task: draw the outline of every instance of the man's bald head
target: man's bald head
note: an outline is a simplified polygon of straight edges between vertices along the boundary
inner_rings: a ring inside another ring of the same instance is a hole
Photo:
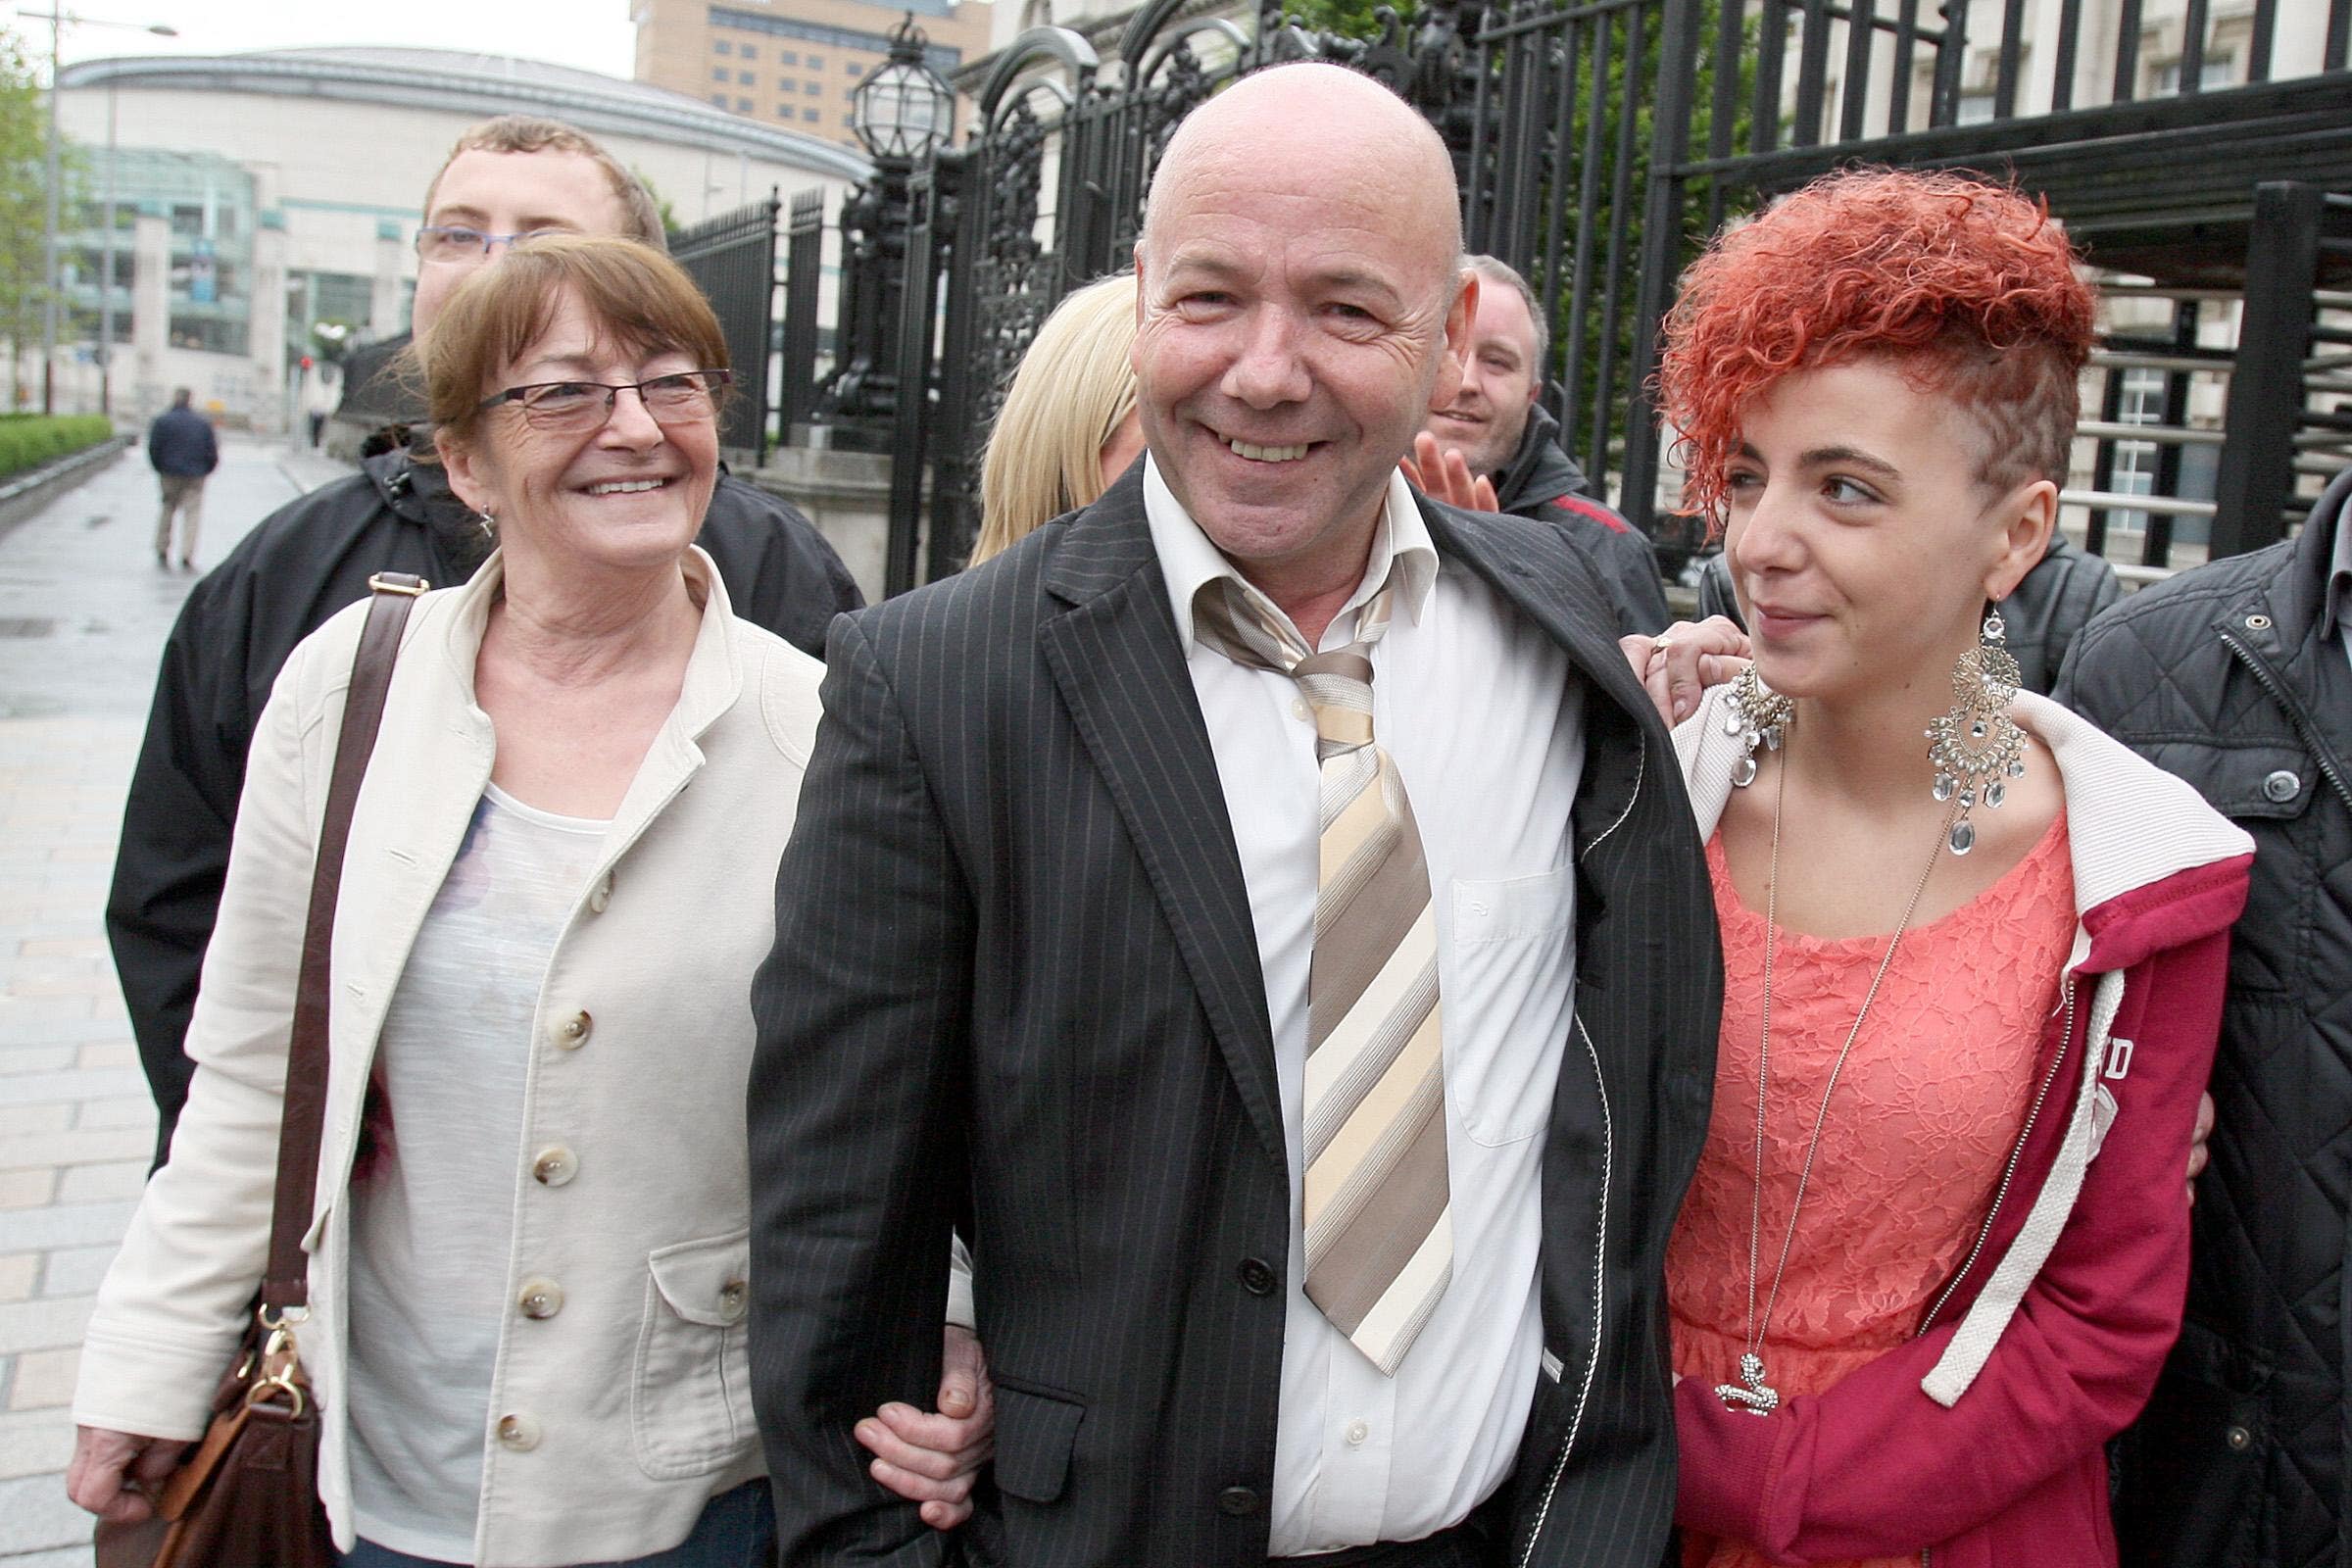
[[[1250,180],[1274,158],[1291,167],[1321,172],[1367,167],[1390,185],[1399,221],[1436,239],[1449,269],[1462,253],[1458,194],[1450,153],[1429,121],[1377,80],[1342,66],[1314,62],[1280,66],[1244,77],[1186,117],[1172,137],[1155,171],[1138,250],[1150,251],[1155,242],[1155,217],[1169,204],[1162,199],[1188,180]]]
[[[1450,160],[1432,126],[1372,79],[1326,64],[1274,68],[1241,81],[1186,119],[1161,159],[1137,255],[1139,327],[1133,351],[1140,417],[1157,473],[1203,533],[1312,638],[1360,577],[1399,462],[1433,407],[1454,394],[1477,285],[1459,267],[1458,214]]]

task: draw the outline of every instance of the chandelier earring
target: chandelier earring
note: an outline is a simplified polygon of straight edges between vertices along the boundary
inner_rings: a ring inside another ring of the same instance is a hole
[[[2006,714],[2020,685],[2020,666],[2005,646],[2005,623],[1995,606],[1984,616],[1979,646],[1964,654],[1953,669],[1954,706],[1927,726],[1934,776],[1933,793],[1936,802],[1958,802],[1948,834],[1948,847],[1955,856],[1966,856],[1974,847],[1976,831],[1969,814],[1980,801],[1990,809],[2004,805],[2007,783],[2025,777],[2025,732]]]
[[[488,506],[484,506],[474,513],[473,522],[487,540],[495,543],[497,538],[497,520],[493,512]]]
[[[1738,738],[1743,750],[1731,774],[1734,788],[1746,788],[1757,777],[1758,765],[1754,755],[1759,743],[1777,752],[1783,745],[1786,728],[1793,715],[1792,700],[1764,686],[1751,663],[1735,678],[1722,722],[1725,735]]]

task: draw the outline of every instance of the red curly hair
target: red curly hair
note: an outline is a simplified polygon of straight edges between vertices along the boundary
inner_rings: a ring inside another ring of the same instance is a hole
[[[1998,489],[2038,477],[2063,482],[2079,411],[2079,376],[2093,344],[2093,296],[2075,271],[2076,254],[2041,203],[1972,174],[1870,169],[1823,176],[1793,193],[1753,222],[1725,230],[1683,275],[1680,297],[1668,318],[1658,379],[1662,412],[1681,433],[1675,453],[1689,475],[1690,510],[1720,523],[1726,510],[1726,467],[1739,449],[1743,413],[1784,376],[1875,355],[1896,357],[1921,389],[1940,392],[1968,411],[1983,437],[1978,479]]]

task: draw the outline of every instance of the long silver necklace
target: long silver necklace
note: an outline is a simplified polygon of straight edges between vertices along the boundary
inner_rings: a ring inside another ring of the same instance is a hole
[[[1745,1348],[1739,1362],[1739,1383],[1718,1384],[1714,1391],[1728,1407],[1761,1417],[1770,1414],[1782,1402],[1780,1393],[1767,1382],[1762,1348],[1791,1251],[1798,1219],[1826,1122],[1832,1095],[1948,837],[1954,812],[1947,814],[1840,1051],[1834,1061],[1814,1121],[1791,1205],[1776,1269],[1760,1319],[1757,1310],[1761,1225],[1761,1200],[1766,1141],[1774,957],[1777,947],[1777,875],[1783,812],[1789,762],[1784,749],[1778,777],[1767,889],[1767,945],[1763,968],[1763,991],[1751,1196],[1750,1241],[1748,1260]]]

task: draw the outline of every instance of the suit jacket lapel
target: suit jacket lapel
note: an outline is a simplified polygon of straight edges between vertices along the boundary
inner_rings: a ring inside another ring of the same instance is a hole
[[[1285,1147],[1271,1032],[1249,898],[1213,755],[1184,660],[1145,518],[1139,468],[1069,524],[1045,571],[1045,587],[1068,608],[1044,619],[1040,632],[1042,653],[1144,863],[1246,1107],[1276,1166],[1285,1164]]]

